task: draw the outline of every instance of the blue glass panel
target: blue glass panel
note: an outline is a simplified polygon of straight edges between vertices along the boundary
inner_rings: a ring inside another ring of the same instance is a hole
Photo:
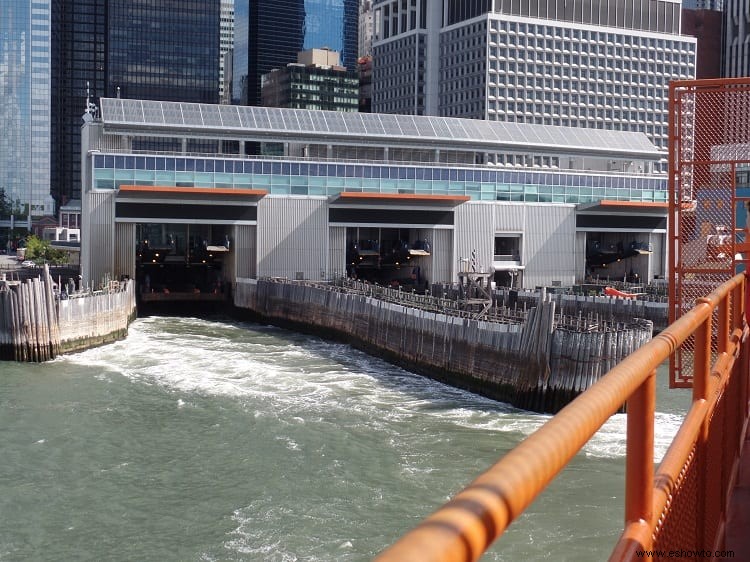
[[[344,168],[346,169],[345,173],[346,177],[354,177],[354,166],[352,165],[348,165]]]
[[[305,185],[292,185],[291,188],[291,194],[296,195],[307,195],[308,193],[308,187]]]
[[[262,171],[259,173],[265,174],[269,174],[273,173],[272,167],[272,163],[270,162],[262,162]],[[259,172],[254,172],[257,173]]]
[[[105,157],[105,168],[114,168],[115,166],[115,160],[114,156],[109,156],[109,155]]]
[[[355,177],[362,178],[364,175],[364,167],[360,165],[355,166],[354,174],[355,172]]]
[[[290,166],[290,174],[293,176],[298,176],[300,175],[299,164],[297,163],[292,163]]]
[[[102,155],[96,155],[94,158],[94,167],[97,168],[101,168],[105,167],[105,157]]]
[[[133,156],[126,156],[125,159],[125,168],[130,169],[135,169],[135,157]]]
[[[235,174],[240,174],[244,173],[244,166],[242,161],[234,161],[233,164],[233,170]]]
[[[303,164],[299,164],[299,174],[304,177],[305,176],[309,176],[309,165],[305,163],[301,163]]]
[[[407,168],[406,171],[406,178],[409,179],[415,179],[415,169],[413,168]]]
[[[140,170],[144,170],[145,169],[146,159],[145,157],[136,157],[135,159],[136,169]]]
[[[398,168],[398,179],[407,179],[407,173],[406,168],[400,167],[402,168]]]
[[[146,169],[153,170],[157,169],[156,168],[156,158],[154,157],[147,157],[146,160]]]
[[[176,171],[185,171],[185,163],[184,159],[179,158],[175,160],[175,167]]]
[[[172,170],[172,172],[175,168],[175,159],[173,158],[166,158],[165,160],[165,164],[166,170]]]
[[[363,170],[363,177],[366,178],[372,178],[372,167],[370,166],[365,166]]]
[[[289,176],[290,174],[290,164],[286,162],[283,162],[281,166],[281,174],[285,176]]]
[[[125,166],[125,157],[123,156],[116,156],[115,159],[115,168],[118,169],[123,169]]]
[[[319,165],[315,163],[305,165],[307,168],[307,175],[310,176],[318,176],[318,171]],[[302,167],[301,170],[303,169]]]
[[[214,160],[205,160],[204,163],[204,168],[205,172],[214,172]]]
[[[205,161],[202,159],[196,159],[195,162],[194,160],[195,164],[194,170],[197,172],[203,172],[205,169]]]
[[[271,174],[274,175],[281,175],[282,171],[282,167],[281,163],[276,162],[272,162],[271,165]]]
[[[155,170],[160,171],[165,170],[165,158],[163,157],[157,157],[155,163]]]

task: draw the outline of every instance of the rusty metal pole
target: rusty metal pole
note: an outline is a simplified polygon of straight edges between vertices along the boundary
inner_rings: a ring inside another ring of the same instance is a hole
[[[654,476],[654,423],[656,392],[656,371],[652,370],[650,374],[627,401],[627,440],[625,510],[625,524],[640,522],[650,525],[653,507],[652,495]],[[652,544],[642,545],[646,549],[650,549]]]
[[[709,314],[704,322],[696,329],[695,334],[693,377],[693,403],[706,401],[708,392],[711,364],[712,316]],[[696,455],[699,468],[696,504],[696,513],[690,515],[696,518],[696,530],[695,545],[705,544],[706,532],[706,522],[702,520],[701,515],[705,513],[707,482],[707,445],[709,425],[708,420],[704,419],[701,425],[701,429],[697,437],[696,448]],[[696,307],[711,306],[711,301],[705,297],[697,300]]]

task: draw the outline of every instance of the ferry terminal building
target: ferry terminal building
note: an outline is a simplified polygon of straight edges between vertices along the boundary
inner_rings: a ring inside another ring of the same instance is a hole
[[[98,117],[86,120],[82,130],[82,228],[81,261],[83,279],[95,283],[107,276],[137,278],[143,290],[209,291],[240,278],[277,277],[318,280],[347,275],[383,284],[396,283],[417,288],[456,280],[459,271],[474,268],[492,273],[498,287],[573,286],[589,276],[614,279],[638,276],[643,283],[666,273],[667,177],[650,171],[666,156],[641,133],[422,116],[354,113],[102,98]]]

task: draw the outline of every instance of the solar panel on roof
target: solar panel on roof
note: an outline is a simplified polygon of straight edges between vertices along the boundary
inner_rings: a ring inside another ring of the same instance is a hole
[[[247,129],[256,129],[256,124],[254,114],[249,107],[244,107],[236,106],[238,109],[239,116],[242,126]]]
[[[428,118],[420,117],[415,117],[414,122],[420,137],[429,138],[433,138],[435,135],[434,129],[432,127]]]
[[[446,139],[452,138],[450,129],[445,119],[441,118],[430,118],[430,122],[432,126],[435,133],[435,138]]]
[[[261,130],[268,130],[272,128],[267,108],[263,107],[253,107],[249,108],[253,114],[256,123],[255,128]]]
[[[300,129],[298,121],[299,110],[292,110],[284,112],[284,116],[286,128],[289,131],[299,131]]]
[[[310,115],[313,126],[312,130],[315,131],[327,132],[328,128],[326,123],[322,112],[318,111],[313,111]]]
[[[144,100],[141,105],[142,105],[144,121],[147,124],[156,124],[160,125],[164,123],[164,117],[162,111],[162,104],[157,101]]]
[[[301,131],[309,132],[313,130],[313,124],[312,120],[310,116],[310,112],[306,111],[298,111],[297,115],[299,126]]]
[[[367,129],[362,119],[362,114],[355,112],[346,113],[346,123],[349,133],[362,134],[367,133]]]
[[[205,105],[201,107],[203,122],[205,126],[212,127],[221,127],[223,124],[220,113],[219,106],[209,105]]]
[[[106,110],[106,115],[109,120],[116,122],[120,122],[124,121],[123,114],[122,104],[122,100],[107,100],[110,102]]]
[[[380,122],[383,129],[385,135],[390,136],[394,136],[401,135],[401,129],[398,117],[394,115],[386,114],[380,114]]]
[[[241,128],[242,126],[239,115],[238,106],[221,105],[219,106],[214,106],[219,108],[219,113],[222,124],[223,127],[234,128]]]
[[[284,125],[282,117],[278,109],[276,108],[268,108],[267,113],[269,121],[269,128],[276,131],[284,129]]]
[[[375,114],[361,113],[360,116],[363,124],[365,128],[365,132],[369,135],[380,135],[384,134],[384,129],[380,119],[380,114]]]
[[[165,122],[168,125],[183,125],[183,121],[181,108],[179,103],[173,102],[163,102],[162,106]]]
[[[185,125],[203,126],[203,120],[200,105],[191,103],[182,103],[181,105],[183,118]]]
[[[140,103],[128,103],[123,105],[123,109],[124,119],[126,122],[137,123],[143,123],[143,115],[141,105]]]
[[[324,116],[327,123],[329,132],[336,133],[346,133],[347,131],[346,125],[341,113],[337,112],[325,112]]]
[[[404,116],[399,119],[399,124],[401,128],[403,135],[413,137],[420,136],[416,125],[413,116]]]

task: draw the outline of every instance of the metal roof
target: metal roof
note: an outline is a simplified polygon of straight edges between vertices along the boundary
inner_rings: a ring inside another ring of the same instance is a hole
[[[441,148],[452,150],[514,150],[553,154],[590,155],[656,160],[666,156],[643,133],[456,118],[311,110],[139,100],[114,98],[101,98],[101,121],[108,127],[133,133],[259,141],[332,143],[337,144],[371,144],[396,147]]]

